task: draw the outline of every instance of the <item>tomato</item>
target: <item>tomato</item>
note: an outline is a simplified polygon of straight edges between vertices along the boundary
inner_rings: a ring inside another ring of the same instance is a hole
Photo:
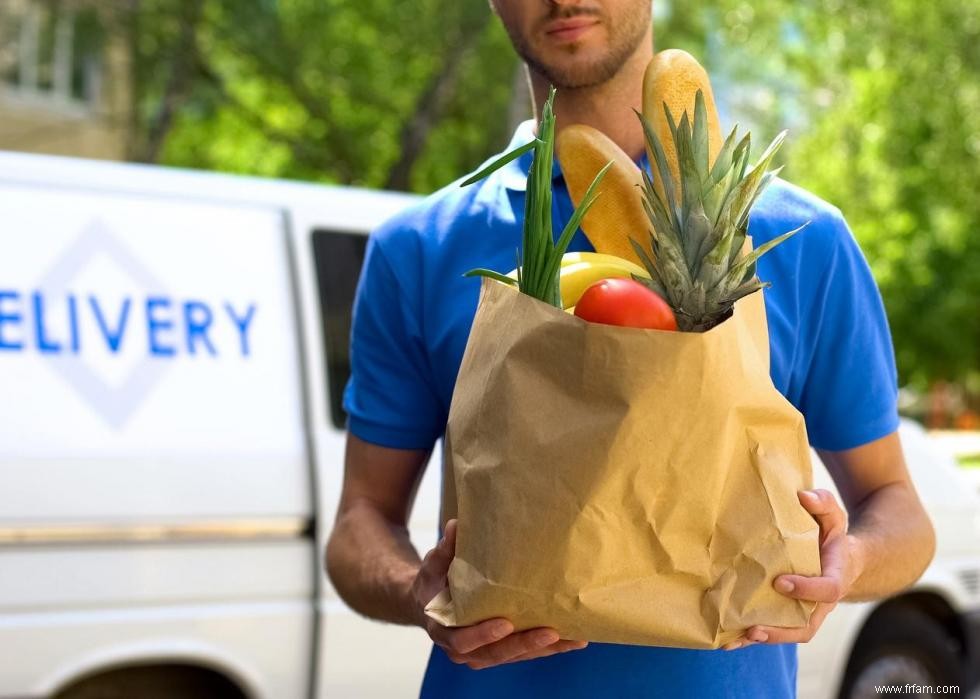
[[[668,303],[656,293],[632,279],[614,278],[599,281],[588,287],[575,306],[575,315],[587,321],[612,325],[648,329],[677,330],[676,318]]]

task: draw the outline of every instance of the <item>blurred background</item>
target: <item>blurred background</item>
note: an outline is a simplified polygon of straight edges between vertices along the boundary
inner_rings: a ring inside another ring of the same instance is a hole
[[[346,609],[325,579],[320,558],[339,492],[344,432],[339,396],[346,379],[350,309],[367,231],[414,199],[457,179],[506,145],[517,123],[531,116],[523,69],[484,0],[0,0],[0,149],[273,178],[265,181],[0,154],[0,232],[15,242],[0,259],[0,280],[26,297],[37,286],[56,310],[68,282],[97,291],[103,302],[170,286],[182,295],[258,300],[283,327],[269,325],[263,360],[209,365],[177,357],[169,388],[126,405],[117,391],[155,362],[130,341],[126,357],[93,345],[75,363],[106,359],[103,403],[79,402],[47,370],[61,366],[35,348],[7,355],[0,453],[0,645],[0,672],[0,694],[87,699],[104,696],[195,699],[308,696],[413,697],[430,645],[417,630],[368,622]],[[884,296],[898,363],[903,445],[917,486],[940,532],[940,554],[917,588],[879,605],[848,605],[802,653],[801,697],[826,697],[847,664],[852,699],[870,697],[882,677],[922,683],[949,677],[949,663],[980,666],[980,346],[980,6],[976,0],[881,0],[868,4],[835,0],[653,0],[657,49],[684,47],[707,65],[723,120],[752,129],[760,146],[789,127],[784,176],[843,209]],[[421,551],[435,541],[440,468],[430,466],[410,526]],[[100,423],[99,406],[127,411],[125,428]],[[308,313],[295,329],[293,283]],[[61,287],[42,274],[44,260],[68,279]],[[308,365],[298,370],[296,337],[306,342]],[[299,258],[294,270],[281,243],[288,234]],[[70,686],[86,667],[109,671]],[[295,182],[343,185],[344,189],[303,186]],[[19,332],[21,317],[4,317]],[[966,639],[969,617],[977,640]]]
[[[483,1],[421,0],[410,3],[365,0],[3,0],[0,9],[0,149],[83,156],[426,193],[459,176],[505,145],[515,124],[530,114],[521,68],[500,25]],[[791,129],[786,176],[842,208],[869,260],[885,300],[896,349],[904,413],[935,429],[980,429],[980,119],[980,4],[966,0],[890,0],[856,4],[835,0],[697,3],[660,0],[654,3],[657,48],[682,47],[700,57],[713,77],[724,118],[758,130],[761,144],[783,126]]]

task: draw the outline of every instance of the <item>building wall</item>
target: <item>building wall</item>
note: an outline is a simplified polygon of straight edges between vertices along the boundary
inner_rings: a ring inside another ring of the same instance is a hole
[[[125,160],[128,137],[130,100],[128,54],[124,37],[110,31],[109,19],[93,0],[78,0],[57,5],[43,0],[2,0],[0,7],[0,149],[116,160]],[[91,32],[83,37],[83,21],[88,28],[96,21],[105,25],[98,40],[99,46],[93,52]],[[84,52],[79,48],[88,40]]]

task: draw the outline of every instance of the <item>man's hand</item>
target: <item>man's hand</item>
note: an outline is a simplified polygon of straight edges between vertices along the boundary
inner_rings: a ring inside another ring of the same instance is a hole
[[[413,598],[417,608],[418,624],[426,629],[433,642],[441,647],[453,662],[466,665],[473,669],[483,669],[501,664],[537,658],[586,647],[587,642],[581,641],[562,640],[554,629],[540,628],[517,632],[508,620],[501,618],[490,619],[471,626],[454,628],[445,627],[424,614],[425,605],[446,587],[448,570],[455,553],[456,520],[450,520],[446,525],[443,538],[425,557],[412,587]]]
[[[790,598],[818,602],[806,627],[786,628],[757,625],[748,629],[743,637],[726,645],[724,650],[733,650],[757,643],[779,644],[784,643],[805,643],[811,640],[827,616],[846,595],[862,571],[864,558],[861,543],[856,537],[848,535],[847,515],[830,491],[820,490],[799,492],[800,502],[819,524],[820,534],[821,575],[816,577],[793,575],[779,575],[774,582],[775,589]]]

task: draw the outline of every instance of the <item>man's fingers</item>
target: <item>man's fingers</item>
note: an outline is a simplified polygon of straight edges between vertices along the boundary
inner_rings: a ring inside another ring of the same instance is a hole
[[[733,650],[759,644],[804,643],[811,640],[826,617],[843,595],[844,589],[843,576],[847,553],[847,515],[830,491],[819,489],[798,492],[800,503],[814,518],[820,529],[821,551],[821,575],[812,577],[788,574],[778,576],[773,583],[775,589],[788,597],[818,603],[806,627],[790,628],[755,626],[747,630],[743,636],[725,645],[724,650]]]
[[[752,641],[743,636],[742,637],[723,646],[722,645],[722,650],[728,651],[739,650],[760,643],[757,641]]]
[[[506,619],[498,618],[484,621],[475,625],[456,628],[445,627],[434,621],[430,621],[428,630],[431,639],[447,651],[459,656],[464,656],[507,637],[513,633],[513,625]]]
[[[812,639],[829,613],[833,610],[836,604],[819,603],[811,616],[809,624],[805,627],[790,628],[763,626],[753,626],[746,633],[747,638],[753,640],[764,637],[767,644],[799,643],[807,643]]]
[[[543,648],[516,656],[500,663],[491,663],[476,661],[466,663],[473,669],[483,669],[500,664],[510,664],[549,656],[561,653],[584,649],[589,643],[585,641],[562,640]]]
[[[589,644],[585,641],[561,639],[555,630],[545,627],[514,633],[512,624],[504,619],[491,619],[469,627],[452,628],[444,627],[433,622],[429,624],[429,633],[434,642],[445,650],[448,657],[457,664],[465,664],[474,669],[482,669],[506,663],[532,659],[585,648]]]
[[[775,589],[786,596],[802,600],[831,603],[839,601],[844,593],[844,567],[847,550],[847,543],[845,537],[837,537],[828,541],[821,549],[821,575],[812,577],[788,574],[778,576],[774,582]]]
[[[829,603],[835,603],[841,600],[843,587],[839,576],[808,577],[793,575],[784,575],[777,578],[774,587],[785,596],[805,601]]]
[[[540,650],[518,656],[507,661],[503,664],[510,664],[549,656],[571,651],[584,649],[589,643],[585,641],[575,641],[562,639],[555,643]]]
[[[501,640],[481,647],[465,655],[461,660],[468,664],[486,667],[501,664],[522,655],[538,652],[559,641],[559,635],[555,630],[546,628],[538,628],[512,634]]]
[[[823,489],[801,491],[797,494],[802,505],[816,520],[820,529],[821,542],[828,537],[846,532],[847,526],[847,513],[842,509],[834,496],[830,491]]]
[[[575,650],[580,650],[585,648],[588,646],[588,642],[575,640],[562,639],[548,647],[545,650],[557,653]]]

